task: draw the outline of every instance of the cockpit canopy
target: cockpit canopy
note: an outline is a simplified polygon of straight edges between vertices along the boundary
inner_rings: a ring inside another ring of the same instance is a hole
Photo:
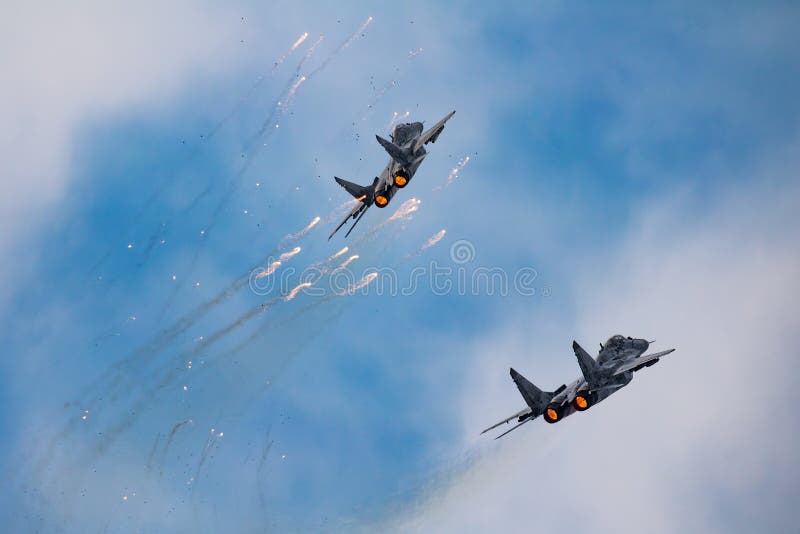
[[[423,124],[420,122],[410,123],[398,124],[394,129],[391,136],[394,143],[401,146],[416,136],[421,134],[423,129]]]
[[[620,346],[624,343],[625,339],[625,337],[621,335],[615,335],[610,338],[607,341],[604,346],[607,347],[615,347]]]

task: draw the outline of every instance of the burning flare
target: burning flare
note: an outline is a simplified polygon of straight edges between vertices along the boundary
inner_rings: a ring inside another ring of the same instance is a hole
[[[378,274],[373,272],[366,275],[358,282],[350,286],[344,291],[338,294],[341,296],[346,294],[350,295],[368,285],[372,282],[377,278]]]
[[[298,293],[304,289],[313,285],[311,282],[305,282],[298,285],[294,288],[283,298],[284,302],[291,301]]]
[[[329,257],[326,261],[327,262],[331,261],[341,256],[347,252],[348,252],[350,247],[346,246],[341,249],[341,250]]]
[[[287,58],[290,54],[296,50],[308,37],[308,32],[304,32],[292,45],[281,57],[276,60],[273,66],[273,70],[277,69]]]
[[[255,277],[256,279],[271,275],[286,261],[297,254],[301,251],[301,247],[298,246],[291,250],[287,252],[280,255],[278,259],[270,264],[266,269],[259,273]]]
[[[386,221],[389,222],[406,218],[413,213],[418,210],[421,201],[415,198],[411,198],[403,203],[391,217]]]
[[[359,258],[359,255],[352,255],[332,272],[336,272],[346,268],[351,262]]]
[[[309,224],[300,231],[298,233],[289,235],[286,239],[289,240],[295,240],[305,235],[311,230],[321,221],[321,217],[315,216],[309,223]]]
[[[282,254],[279,256],[278,261],[281,262],[285,261],[289,259],[297,254],[301,251],[301,247],[298,246],[293,249],[292,250]]]
[[[422,246],[420,250],[422,251],[427,249],[438,243],[444,237],[446,233],[446,229],[442,229],[434,235],[427,240]]]
[[[470,156],[465,156],[456,166],[451,169],[446,180],[445,184],[437,189],[443,189],[447,187],[457,178],[460,171],[467,165],[470,160]]]

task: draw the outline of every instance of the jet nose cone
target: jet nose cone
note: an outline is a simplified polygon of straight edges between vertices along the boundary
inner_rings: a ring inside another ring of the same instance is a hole
[[[634,340],[634,347],[639,350],[644,351],[646,351],[649,347],[649,343],[647,340],[641,339],[638,339]]]

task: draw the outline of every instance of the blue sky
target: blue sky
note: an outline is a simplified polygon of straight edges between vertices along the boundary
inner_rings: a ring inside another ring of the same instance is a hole
[[[269,6],[176,4],[158,11],[143,6],[114,10],[91,4],[73,8],[5,7],[2,149],[0,306],[3,328],[0,423],[7,483],[0,492],[0,517],[15,531],[404,531],[481,532],[494,528],[614,531],[791,531],[798,461],[792,445],[800,434],[792,408],[798,285],[798,125],[797,8],[788,3],[696,6],[690,3],[588,5],[519,2],[503,5],[406,3],[389,7],[302,5],[286,2]],[[507,372],[511,364],[543,388],[554,388],[579,372],[568,349],[573,338],[590,348],[614,333],[651,338],[678,351],[595,410],[552,427],[535,422],[498,443],[477,432],[523,406]],[[367,184],[386,162],[373,134],[386,134],[394,112],[431,124],[453,109],[457,111],[412,183],[385,210],[371,209],[349,239],[327,239],[347,198],[332,176]],[[349,267],[354,281],[378,269],[406,282],[415,268],[496,269],[510,276],[528,268],[534,294],[437,291],[426,276],[409,295],[381,295],[375,282],[359,295],[277,297],[299,284],[308,265],[334,266],[356,253]],[[295,248],[272,277],[288,284],[264,296],[242,285],[206,307],[225,288]],[[413,197],[420,201],[417,211],[393,221],[386,220]],[[473,254],[465,265],[454,262],[454,247],[465,244]],[[445,237],[427,249],[424,242],[445,228]],[[325,264],[345,244],[352,250]]]

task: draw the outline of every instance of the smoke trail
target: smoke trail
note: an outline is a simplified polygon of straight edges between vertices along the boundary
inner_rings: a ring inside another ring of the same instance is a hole
[[[207,440],[205,445],[202,450],[199,461],[197,466],[196,473],[192,480],[195,486],[199,481],[201,470],[207,459],[210,452],[219,440],[224,436],[224,432],[220,432],[216,433],[216,428],[211,428],[211,435]]]
[[[425,241],[416,251],[405,256],[401,262],[402,263],[418,257],[426,250],[440,242],[446,234],[446,229],[443,229],[438,232]]]
[[[340,271],[344,269],[353,261],[359,258],[359,255],[352,255],[347,259],[340,265],[331,272],[331,274],[333,274]]]
[[[147,459],[146,468],[149,473],[152,467],[152,463],[160,441],[161,433],[159,432],[156,436],[155,440],[152,447]]]
[[[312,230],[322,219],[318,215],[311,220],[307,226],[298,232],[294,234],[290,234],[283,238],[283,239],[278,247],[282,247],[302,237]]]
[[[435,187],[433,191],[438,191],[446,188],[451,185],[453,181],[457,178],[460,171],[470,162],[470,157],[467,155],[454,166],[449,173],[447,178],[444,184],[440,186]]]
[[[433,246],[439,242],[444,237],[446,233],[446,229],[442,229],[434,235],[429,238],[421,247],[420,252],[425,250]]]
[[[177,423],[173,426],[161,451],[159,462],[159,478],[163,476],[163,470],[170,447],[174,440],[176,434],[179,429],[194,422],[190,419],[188,419]],[[150,463],[148,460],[148,471],[150,468]]]
[[[361,200],[353,198],[342,203],[331,211],[322,221],[323,224],[327,224],[332,221],[341,219],[344,214],[351,211],[356,204]]]
[[[376,237],[379,232],[387,225],[396,220],[406,219],[420,208],[421,201],[415,198],[412,198],[405,201],[391,216],[374,227],[368,232],[360,237],[353,243],[353,247],[366,244]]]
[[[273,66],[272,72],[274,72],[287,58],[291,53],[295,50],[306,40],[308,36],[308,32],[304,32],[292,45],[289,50],[276,60]]]
[[[281,254],[278,259],[270,264],[267,268],[256,275],[255,278],[257,279],[268,276],[272,274],[286,261],[301,251],[301,247],[297,246],[291,251]]]
[[[312,286],[313,284],[310,282],[305,282],[298,285],[289,292],[290,293],[283,298],[284,302],[291,301],[298,293],[304,289]]]
[[[421,203],[421,201],[415,198],[411,198],[403,203],[387,220],[386,223],[393,221],[406,218],[413,213],[417,211]]]
[[[409,51],[408,58],[412,59],[423,52],[424,51],[422,47],[419,47],[419,48]]]
[[[278,120],[288,109],[287,99],[292,100],[299,86],[307,80],[310,76],[300,76],[300,72],[305,65],[311,58],[316,48],[325,37],[321,34],[318,39],[313,43],[299,63],[277,100],[273,106],[270,113],[257,132],[251,138],[245,147],[248,152],[253,151],[257,154],[265,144],[264,142],[269,138],[279,125]]]
[[[268,456],[274,442],[270,438],[270,432],[266,432],[265,442],[262,448],[261,456],[256,471],[256,482],[258,490],[260,504],[263,510],[266,505],[266,498],[264,492],[263,476],[264,468]]]
[[[269,75],[260,75],[245,94],[241,96],[235,105],[209,130],[204,134],[200,135],[201,144],[196,144],[184,160],[184,164],[192,160],[200,151],[202,146],[213,138],[241,109],[251,98],[267,78],[272,76],[280,65],[307,39],[308,33],[304,32],[281,57],[276,60]],[[169,187],[175,184],[175,180],[159,180],[159,185],[148,197],[139,210],[133,221],[142,221],[147,219],[143,215],[150,209]],[[162,225],[162,231],[154,233],[149,239],[147,244],[143,250],[143,258],[139,264],[143,264],[148,260],[154,246],[166,232],[173,216],[170,216],[168,221]],[[109,250],[88,272],[93,273],[110,258],[113,250]],[[207,194],[210,188],[206,188],[184,211],[189,211],[196,205],[199,200]],[[311,55],[307,52],[306,59]],[[129,236],[128,243],[132,240]]]
[[[398,67],[397,72],[397,78],[390,80],[383,85],[380,90],[378,90],[368,104],[365,113],[361,116],[360,121],[365,121],[369,115],[373,112],[377,104],[387,93],[391,89],[399,85],[399,78],[402,78],[403,73]],[[409,51],[406,64],[410,62],[424,50],[421,48]]]
[[[341,292],[337,293],[338,296],[351,295],[357,291],[367,286],[377,278],[377,273],[373,272],[366,275],[359,281],[355,283],[350,285],[348,288]]]
[[[336,253],[332,255],[326,260],[325,259],[325,263],[327,263],[341,256],[347,252],[348,252],[350,247],[346,246]]]
[[[242,96],[227,115],[216,124],[205,136],[201,135],[201,139],[208,141],[238,112],[260,87],[267,78],[272,76],[283,62],[305,41],[308,36],[308,32],[304,32],[291,46],[286,52],[275,61],[269,75],[260,75],[245,95]]]
[[[310,72],[306,78],[310,78],[324,70],[327,66],[336,56],[350,45],[373,21],[373,17],[371,16],[352,34],[332,53],[315,69]]]

